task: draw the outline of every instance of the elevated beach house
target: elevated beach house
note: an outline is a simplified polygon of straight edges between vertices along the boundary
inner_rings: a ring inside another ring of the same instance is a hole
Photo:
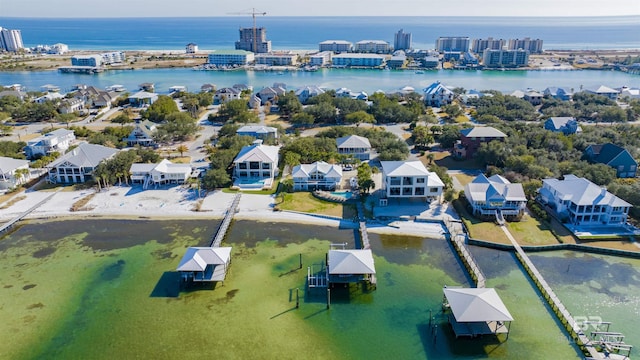
[[[544,122],[544,128],[553,132],[561,132],[566,135],[582,132],[582,130],[574,117],[551,117]]]
[[[342,170],[340,165],[329,164],[323,161],[319,161],[311,164],[301,164],[294,167],[292,172],[294,191],[321,190],[332,190],[339,189],[342,178]]]
[[[505,216],[517,217],[522,215],[526,206],[527,200],[521,183],[512,183],[500,175],[494,175],[487,178],[483,173],[465,186],[465,195],[472,209],[473,215],[490,216],[500,217],[500,215]]]
[[[145,189],[151,185],[157,186],[167,184],[181,184],[186,182],[192,172],[191,166],[188,164],[175,164],[166,159],[164,159],[156,164],[136,163],[132,164],[130,168],[131,179],[132,183],[141,183]]]
[[[362,161],[366,161],[371,159],[372,147],[368,138],[355,135],[349,135],[351,136],[341,137],[336,139],[338,153],[342,155],[346,155]]]
[[[10,158],[8,157],[0,157],[0,190],[10,189],[27,181],[30,179],[29,164],[28,160]]]
[[[272,127],[257,125],[246,125],[239,128],[236,132],[237,135],[244,136],[251,136],[257,139],[264,140],[264,141],[271,140],[277,140],[278,136],[277,128]]]
[[[32,159],[47,155],[54,152],[64,154],[75,139],[74,131],[65,129],[57,129],[34,139],[28,141],[24,149],[25,154],[28,159]]]
[[[437,174],[428,171],[420,161],[382,161],[381,164],[383,172],[382,185],[382,190],[386,198],[419,199],[430,201],[437,199],[442,195],[444,184]]]
[[[278,171],[279,151],[279,146],[273,146],[263,145],[261,140],[257,140],[251,145],[243,147],[233,162],[233,172],[234,186],[241,188],[271,188],[274,179]]]
[[[425,98],[424,97],[426,106],[431,106],[440,107],[451,103],[455,96],[454,92],[443,85],[438,81],[428,86],[427,88],[423,89]]]
[[[143,146],[154,146],[156,143],[153,137],[157,129],[157,124],[148,120],[145,120],[137,123],[131,133],[123,140],[126,141],[128,146],[134,146],[138,145]]]
[[[585,150],[585,157],[590,161],[594,163],[599,163],[607,165],[615,169],[618,178],[632,178],[636,177],[637,167],[638,163],[626,149],[611,143],[607,143],[605,144],[597,144],[589,145]]]
[[[553,179],[543,179],[543,186],[539,191],[539,200],[557,214],[562,221],[577,226],[616,226],[625,225],[631,204],[613,195],[604,188],[599,186],[584,178],[580,178],[574,175],[565,175],[563,180]]]
[[[507,138],[507,135],[501,131],[492,127],[484,126],[480,127],[475,127],[464,129],[460,131],[461,135],[460,139],[454,146],[454,156],[458,158],[466,158],[468,159],[473,157],[482,143],[487,143],[494,140],[503,141]]]
[[[72,183],[82,183],[92,179],[93,172],[99,163],[114,156],[119,150],[99,145],[83,143],[78,146],[47,166],[48,170],[48,181],[55,183],[69,184]]]
[[[134,107],[141,107],[148,106],[154,103],[158,98],[158,93],[148,92],[142,90],[128,97],[129,104]]]

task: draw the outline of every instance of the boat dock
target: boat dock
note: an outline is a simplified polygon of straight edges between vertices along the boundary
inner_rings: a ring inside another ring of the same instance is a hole
[[[362,203],[358,202],[357,205],[357,210],[359,225],[360,243],[356,242],[356,247],[360,249],[370,249],[370,245],[366,223],[366,219],[364,215],[364,208]]]
[[[48,196],[27,210],[9,221],[0,227],[0,233],[7,231],[16,223],[21,220],[32,212],[36,209],[44,204],[48,201],[62,189],[59,189]]]
[[[237,193],[234,198],[231,204],[227,210],[224,218],[218,229],[213,237],[209,247],[219,247],[227,232],[229,228],[234,215],[238,210],[238,208],[241,196],[241,193]]]
[[[476,288],[484,288],[486,280],[484,275],[477,264],[477,263],[467,248],[465,244],[467,236],[464,232],[461,222],[446,220],[444,223],[447,232],[445,236],[451,243],[460,259],[469,273],[476,285]]]

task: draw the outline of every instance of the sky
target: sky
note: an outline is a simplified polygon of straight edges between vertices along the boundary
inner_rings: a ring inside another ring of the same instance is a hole
[[[304,1],[299,0],[245,1],[240,2],[208,0],[114,0],[84,3],[76,0],[0,0],[0,17],[203,17],[228,16],[236,12],[250,12],[253,6],[258,10],[272,16],[607,16],[640,15],[640,0],[615,0],[611,1],[593,0],[467,0],[444,1],[424,0],[330,0]]]

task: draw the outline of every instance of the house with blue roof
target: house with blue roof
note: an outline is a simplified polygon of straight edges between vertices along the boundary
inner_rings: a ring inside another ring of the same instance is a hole
[[[583,131],[574,117],[551,117],[545,121],[544,126],[545,129],[555,132],[561,132],[567,135],[579,133]]]
[[[605,164],[615,169],[618,178],[634,178],[636,175],[638,163],[626,149],[611,143],[604,144],[594,144],[587,147],[584,154],[589,162]]]

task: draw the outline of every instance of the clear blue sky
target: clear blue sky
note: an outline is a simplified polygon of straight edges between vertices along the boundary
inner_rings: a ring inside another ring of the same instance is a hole
[[[601,16],[640,15],[640,0],[464,0],[443,1],[423,0],[329,0],[304,1],[300,0],[246,1],[186,0],[111,0],[85,3],[77,0],[0,0],[0,16],[5,17],[157,17],[226,16],[233,12],[241,12],[250,11],[252,6],[273,16],[432,16]]]

